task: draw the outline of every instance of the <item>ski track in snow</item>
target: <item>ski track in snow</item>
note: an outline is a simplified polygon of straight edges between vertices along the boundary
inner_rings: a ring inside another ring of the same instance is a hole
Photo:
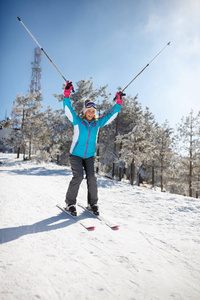
[[[200,199],[159,192],[114,181],[98,176],[100,213],[106,218],[120,226],[120,230],[113,231],[98,220],[94,219],[77,207],[79,213],[86,224],[96,226],[95,231],[89,232],[56,207],[58,203],[64,205],[64,199],[68,184],[71,178],[71,172],[70,168],[49,163],[39,163],[32,161],[23,161],[14,157],[17,155],[0,153],[0,180],[1,184],[0,201],[1,206],[0,219],[0,299],[5,300],[47,299],[58,300],[62,299],[73,300],[135,300],[169,300],[200,300]],[[82,181],[78,198],[79,203],[85,205],[87,197],[86,180]]]

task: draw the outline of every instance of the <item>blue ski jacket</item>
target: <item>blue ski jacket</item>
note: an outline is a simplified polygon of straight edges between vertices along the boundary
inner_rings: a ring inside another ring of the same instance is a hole
[[[109,124],[115,119],[121,109],[121,105],[115,104],[112,108],[109,113],[100,118],[93,120],[89,123],[86,119],[82,119],[81,117],[76,114],[72,107],[71,103],[70,98],[64,98],[63,103],[65,113],[70,122],[74,125],[74,131],[73,140],[71,145],[70,152],[73,155],[78,156],[85,159],[94,156],[96,151],[96,145],[99,128]]]

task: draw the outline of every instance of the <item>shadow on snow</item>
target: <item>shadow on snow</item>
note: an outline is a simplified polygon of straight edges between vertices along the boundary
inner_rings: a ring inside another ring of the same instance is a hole
[[[67,168],[62,170],[50,169],[42,167],[31,167],[33,168],[23,169],[18,169],[16,168],[8,170],[5,170],[1,168],[0,171],[5,171],[10,173],[14,173],[18,175],[25,175],[42,176],[65,176],[70,175],[72,174],[71,170],[67,169]]]
[[[55,230],[63,228],[71,225],[76,223],[76,221],[68,216],[63,212],[62,211],[59,215],[52,217],[46,219],[38,222],[31,225],[21,225],[23,226],[4,228],[0,229],[0,244],[7,243],[26,235]],[[83,213],[81,219],[87,218],[85,217]],[[58,221],[64,220],[63,221],[62,223]],[[53,224],[57,222],[59,222],[60,223],[55,224]]]

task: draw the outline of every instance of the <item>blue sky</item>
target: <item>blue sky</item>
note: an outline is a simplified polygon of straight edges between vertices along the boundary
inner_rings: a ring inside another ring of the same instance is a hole
[[[95,0],[56,0],[0,0],[1,49],[0,62],[1,69],[0,78],[1,102],[0,120],[5,117],[6,109],[8,117],[11,111],[11,106],[18,93],[26,95],[29,88],[31,76],[31,62],[33,61],[34,49],[37,45],[17,19],[18,15],[65,77],[73,82],[76,89],[76,81],[93,77],[94,88],[109,84],[107,91],[111,93],[114,97],[118,86],[125,87],[166,44],[171,40],[171,45],[165,49],[139,77],[127,88],[126,93],[132,96],[138,95],[138,99],[144,109],[147,105],[161,125],[167,119],[172,127],[180,121],[182,116],[187,116],[192,109],[196,112],[200,111],[200,0],[194,0]],[[44,55],[42,55],[42,77],[41,81],[44,110],[49,105],[54,109],[59,109],[62,105],[52,95],[53,93],[62,94],[63,79]]]

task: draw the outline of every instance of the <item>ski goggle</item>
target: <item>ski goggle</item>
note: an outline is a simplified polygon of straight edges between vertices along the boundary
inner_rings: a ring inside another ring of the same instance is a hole
[[[96,109],[96,104],[93,102],[89,102],[85,104],[85,108],[89,108],[94,107],[92,108]]]

